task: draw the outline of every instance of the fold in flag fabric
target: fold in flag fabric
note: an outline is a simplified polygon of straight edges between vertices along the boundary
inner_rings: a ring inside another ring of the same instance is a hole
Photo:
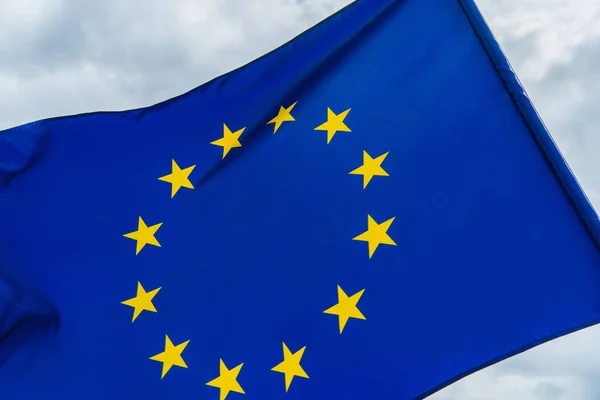
[[[557,149],[474,4],[468,0],[357,1],[271,53],[180,96],[153,106],[124,112],[102,112],[43,120],[0,132],[0,397],[8,399],[382,399],[421,399],[475,371],[544,342],[600,321],[600,264],[597,217]]]

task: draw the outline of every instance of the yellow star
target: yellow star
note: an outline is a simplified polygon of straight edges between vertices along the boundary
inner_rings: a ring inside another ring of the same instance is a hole
[[[152,302],[152,300],[161,288],[160,287],[147,293],[139,281],[138,283],[136,297],[120,302],[123,304],[134,308],[132,323],[134,322],[136,318],[140,315],[143,310],[146,310],[152,312],[157,312],[157,311]]]
[[[339,131],[344,132],[351,132],[351,130],[347,127],[343,121],[350,111],[352,109],[348,109],[337,115],[329,108],[327,110],[327,121],[314,129],[316,130],[327,131],[327,144],[329,144],[335,133]]]
[[[284,373],[285,377],[286,392],[287,392],[294,377],[295,376],[306,378],[309,378],[306,373],[300,365],[301,359],[306,348],[306,346],[303,347],[295,353],[293,355],[283,341],[283,346],[284,360],[276,366],[272,368],[272,371]]]
[[[233,132],[228,128],[226,124],[224,124],[224,130],[223,137],[210,143],[214,145],[223,147],[223,154],[222,158],[224,159],[228,152],[233,148],[241,147],[242,145],[239,141],[240,135],[244,132],[245,128],[243,128],[237,131]]]
[[[367,320],[357,307],[357,304],[365,290],[365,288],[349,297],[346,294],[339,285],[337,286],[338,292],[338,303],[323,312],[327,314],[338,315],[339,319],[339,324],[340,334],[341,334],[349,318],[354,318],[356,319]]]
[[[297,103],[297,101],[290,106],[286,108],[280,105],[280,109],[278,115],[271,120],[267,124],[275,123],[274,131],[274,135],[275,134],[283,122],[292,121],[296,121],[290,113],[293,108]]]
[[[368,230],[353,239],[359,241],[364,241],[368,242],[369,254],[369,258],[371,258],[377,248],[380,244],[384,244],[396,246],[396,244],[390,237],[387,232],[395,218],[394,217],[378,225],[373,218],[368,214]]]
[[[171,191],[171,198],[173,198],[180,188],[183,187],[193,189],[194,187],[190,181],[189,176],[195,167],[195,164],[182,170],[174,160],[172,160],[172,173],[159,178],[158,179],[165,182],[171,183],[172,186]]]
[[[219,367],[220,373],[219,377],[216,378],[205,384],[206,385],[219,388],[220,390],[220,400],[225,400],[230,391],[245,394],[245,392],[237,381],[237,377],[244,363],[242,363],[230,370],[227,368],[222,359],[220,359],[220,365]]]
[[[148,227],[140,216],[138,222],[138,230],[136,231],[125,234],[123,236],[131,239],[136,240],[136,256],[143,249],[146,244],[155,245],[153,246],[161,247],[160,243],[157,240],[154,236],[159,228],[161,227],[162,223],[159,223]]]
[[[187,368],[186,364],[180,354],[184,351],[190,340],[188,340],[176,346],[174,346],[167,334],[166,336],[165,349],[163,352],[151,357],[150,356],[150,360],[158,361],[163,363],[161,379],[163,379],[172,366],[178,366],[183,368]]]
[[[365,151],[363,151],[363,165],[350,172],[349,174],[363,175],[363,189],[365,189],[371,180],[373,176],[390,176],[381,166],[382,163],[390,152],[387,152],[374,159]]]

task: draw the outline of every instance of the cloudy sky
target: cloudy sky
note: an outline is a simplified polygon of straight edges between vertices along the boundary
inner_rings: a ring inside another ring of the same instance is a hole
[[[118,110],[150,105],[181,93],[247,62],[276,47],[350,2],[345,0],[0,0],[0,129],[46,117],[98,110]],[[559,146],[596,208],[600,210],[600,0],[479,0],[478,4]],[[475,374],[432,396],[434,400],[600,400],[600,328],[591,328],[546,344]]]

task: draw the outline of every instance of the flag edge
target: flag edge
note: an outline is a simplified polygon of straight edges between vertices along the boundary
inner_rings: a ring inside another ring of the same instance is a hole
[[[505,54],[474,0],[457,0],[467,19],[507,91],[531,135],[563,191],[569,200],[575,212],[583,223],[596,248],[600,253],[600,221],[599,217],[547,128],[536,109]]]
[[[474,0],[456,0],[473,30],[519,113],[528,130],[566,197],[583,225],[597,251],[600,253],[600,221],[596,212],[544,123],[529,97],[496,38],[476,4]],[[422,400],[468,376],[488,367],[550,341],[596,325],[600,324],[600,317],[582,324],[536,340],[492,359],[443,382],[417,396],[412,400]]]

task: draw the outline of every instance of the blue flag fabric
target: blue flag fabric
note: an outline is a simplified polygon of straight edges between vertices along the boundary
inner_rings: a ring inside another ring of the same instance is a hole
[[[0,397],[10,399],[282,399],[421,399],[472,372],[553,338],[600,321],[600,264],[597,217],[561,157],[471,0],[357,1],[272,53],[176,98],[151,107],[124,112],[96,113],[40,121],[0,132]]]

